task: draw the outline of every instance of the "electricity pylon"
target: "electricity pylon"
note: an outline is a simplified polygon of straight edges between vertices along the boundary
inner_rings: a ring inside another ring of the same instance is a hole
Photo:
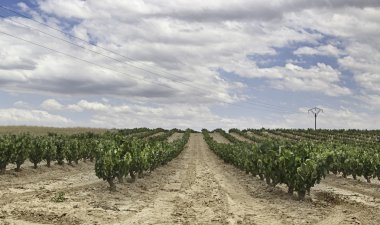
[[[317,117],[320,112],[324,112],[322,111],[324,110],[317,107],[315,107],[310,109],[309,108],[308,113],[313,113],[315,118],[315,131],[317,128],[316,123]]]

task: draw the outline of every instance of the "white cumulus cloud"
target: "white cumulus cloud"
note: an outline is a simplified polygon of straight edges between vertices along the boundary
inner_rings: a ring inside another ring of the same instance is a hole
[[[59,115],[50,114],[46,111],[40,110],[16,109],[18,108],[8,108],[6,109],[0,109],[0,123],[4,125],[28,125],[51,126],[68,126],[73,125],[72,120]]]
[[[41,103],[41,107],[46,110],[60,110],[64,107],[63,106],[61,103],[54,99],[48,99],[46,100]]]

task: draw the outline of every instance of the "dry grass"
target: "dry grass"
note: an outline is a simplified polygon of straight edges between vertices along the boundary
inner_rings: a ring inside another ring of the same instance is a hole
[[[68,134],[82,133],[89,132],[98,133],[103,133],[107,131],[109,129],[101,128],[97,128],[75,127],[65,128],[49,127],[27,126],[0,126],[0,135],[5,134],[16,134],[23,133],[27,132],[36,135],[45,135],[49,133]]]

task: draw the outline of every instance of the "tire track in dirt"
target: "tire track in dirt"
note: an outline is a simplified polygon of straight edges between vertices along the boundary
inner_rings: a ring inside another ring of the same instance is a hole
[[[178,217],[177,224],[228,224],[226,219],[227,211],[227,200],[225,195],[222,191],[220,186],[217,182],[209,168],[203,161],[201,153],[203,147],[199,135],[192,135],[192,139],[189,146],[189,151],[191,159],[189,159],[189,166],[187,169],[187,180],[186,178],[182,185],[180,194],[176,198],[175,204],[176,206],[173,215]]]
[[[225,218],[226,212],[224,208],[223,196],[219,191],[217,184],[199,157],[198,151],[201,143],[195,139],[196,135],[192,134],[187,147],[176,161],[176,172],[167,178],[167,182],[153,200],[153,204],[128,219],[128,224],[227,224]]]
[[[263,183],[257,179],[242,172],[231,165],[226,164],[208,149],[207,145],[204,141],[204,145],[206,145],[207,151],[203,151],[203,155],[204,161],[210,165],[216,178],[228,197],[229,203],[229,220],[230,224],[289,224],[289,220],[294,224],[299,224],[296,220],[301,220],[301,224],[304,222],[295,212],[301,208],[297,207],[298,202],[293,201],[287,197],[283,199],[275,194],[268,193],[267,189]],[[287,205],[294,205],[295,202],[295,206],[289,208]],[[313,222],[316,218],[309,218]],[[311,209],[304,209],[305,211],[309,211]],[[302,202],[301,206],[305,206]]]
[[[372,181],[374,183],[367,183],[363,178],[355,180],[351,178],[345,178],[335,175],[331,174],[326,176],[326,177],[322,182],[327,185],[335,187],[344,189],[350,191],[355,192],[371,197],[380,199],[380,182],[376,180]]]
[[[141,210],[124,218],[130,224],[230,224],[314,224],[322,220],[321,224],[329,224],[322,221],[329,217],[332,211],[346,216],[350,213],[343,213],[341,209],[335,210],[329,206],[318,206],[310,202],[298,202],[284,194],[281,190],[266,188],[264,183],[255,178],[245,174],[230,165],[227,165],[214,154],[209,149],[201,134],[192,134],[187,148],[171,166],[171,170],[175,169],[174,173],[168,175],[166,184],[162,184],[156,195],[149,199],[151,203]]]
[[[55,166],[55,168],[46,168],[38,173],[39,169],[26,169],[20,173],[15,173],[15,175],[9,174],[1,177],[0,194],[0,204],[5,204],[6,202],[10,202],[15,198],[19,199],[34,195],[38,195],[42,193],[50,193],[56,191],[63,191],[78,188],[85,186],[91,185],[99,181],[96,177],[93,170],[93,163],[85,164],[81,163],[77,168],[69,166],[72,168],[59,166]],[[77,183],[79,179],[81,182]]]
[[[35,176],[30,176],[28,171],[23,171],[22,177],[9,177],[11,182],[9,186],[2,186],[0,189],[1,198],[0,199],[1,210],[0,214],[0,224],[2,224],[2,219],[6,219],[4,224],[30,224],[34,223],[55,224],[83,224],[83,221],[78,217],[68,215],[67,211],[55,210],[49,210],[58,206],[51,202],[51,198],[59,192],[67,194],[95,186],[101,182],[95,175],[93,169],[93,164],[89,165],[82,165],[77,168],[53,168],[50,173],[43,171]],[[34,175],[35,171],[31,174]]]
[[[50,168],[45,165],[41,165],[36,169],[32,168],[31,164],[28,162],[22,167],[21,172],[16,172],[12,170],[7,171],[6,174],[0,175],[0,190],[12,186],[17,186],[24,185],[33,184],[40,181],[54,181],[61,180],[63,176],[64,178],[70,175],[74,175],[79,174],[85,172],[94,172],[94,163],[88,161],[86,162],[80,162],[79,164],[72,166],[66,164],[61,166],[56,164],[52,165]]]
[[[332,193],[340,197],[344,201],[354,203],[358,203],[366,206],[375,208],[380,209],[380,186],[361,182],[352,180],[348,178],[344,178],[338,177],[334,175],[327,175],[326,179],[322,180],[320,184],[316,185],[313,189],[316,191],[324,192],[328,193]]]
[[[279,210],[274,208],[267,204],[263,204],[261,199],[256,199],[251,196],[240,183],[233,172],[228,172],[224,167],[224,163],[220,160],[209,149],[203,138],[202,134],[192,134],[187,148],[183,153],[182,157],[176,161],[177,169],[176,173],[168,177],[168,182],[159,192],[153,200],[151,205],[125,220],[130,224],[265,224],[287,224],[277,214]]]
[[[255,199],[245,190],[244,186],[240,186],[240,181],[229,171],[223,167],[224,163],[213,153],[209,149],[202,136],[198,136],[198,140],[201,144],[200,148],[198,149],[200,158],[202,162],[209,170],[220,189],[220,191],[226,198],[225,206],[227,210],[228,219],[227,217],[228,224],[283,224],[270,213],[265,213],[267,206],[262,204],[256,199]],[[258,212],[262,212],[262,215],[258,215]]]

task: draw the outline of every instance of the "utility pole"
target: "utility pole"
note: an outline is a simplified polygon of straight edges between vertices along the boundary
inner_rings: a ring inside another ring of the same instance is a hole
[[[323,110],[317,107],[315,107],[310,109],[309,108],[308,113],[310,113],[314,114],[315,120],[315,130],[317,129],[316,124],[317,117],[320,112],[323,112]]]

